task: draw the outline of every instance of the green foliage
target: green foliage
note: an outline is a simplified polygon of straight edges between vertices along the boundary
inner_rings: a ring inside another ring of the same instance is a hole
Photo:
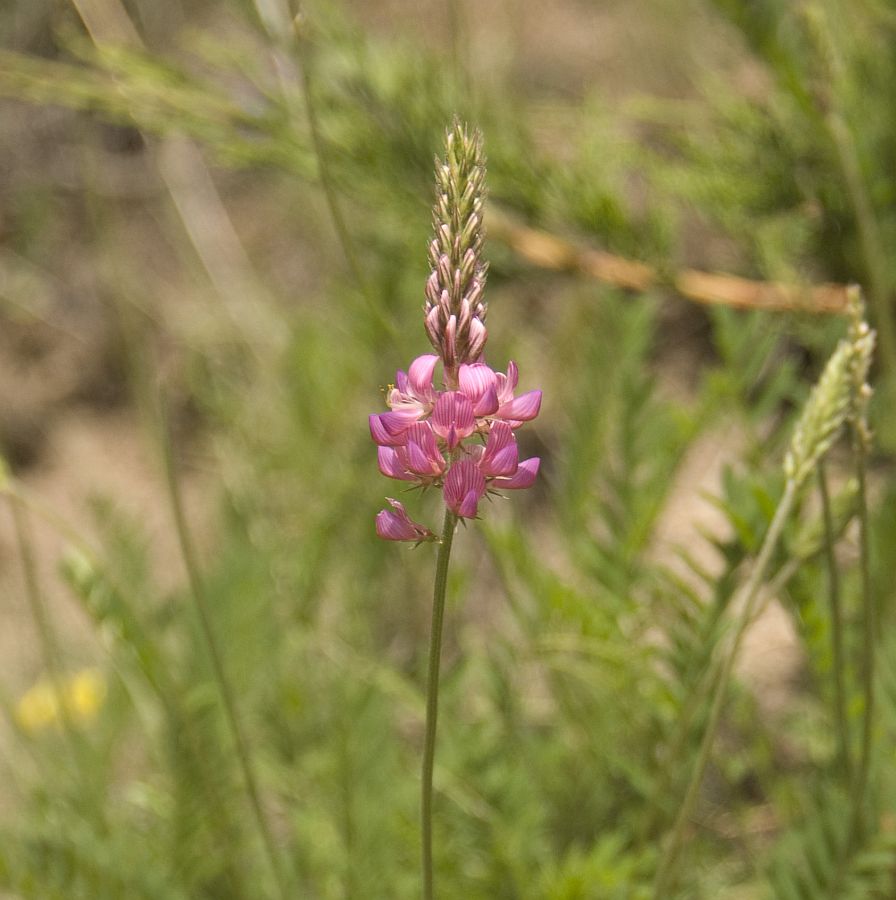
[[[159,467],[158,390],[169,398],[177,477],[205,501],[189,512],[200,550],[200,574],[275,838],[296,895],[333,900],[418,897],[418,783],[433,547],[410,550],[377,541],[371,521],[385,490],[364,423],[396,369],[426,348],[421,318],[433,157],[455,111],[477,120],[485,134],[490,208],[670,270],[684,264],[794,281],[855,278],[868,284],[879,321],[896,285],[894,62],[885,44],[896,23],[884,4],[752,2],[695,3],[692,26],[723,35],[762,76],[757,96],[695,61],[690,112],[666,98],[622,106],[596,90],[546,98],[499,60],[467,91],[440,25],[434,42],[368,25],[337,3],[309,7],[298,44],[274,42],[258,21],[263,3],[204,4],[214,22],[199,33],[203,4],[165,3],[171,23],[138,0],[128,5],[152,49],[97,48],[68,20],[47,19],[41,53],[23,41],[0,52],[0,115],[60,118],[79,174],[74,187],[29,174],[10,188],[10,248],[48,284],[109,299],[101,310],[128,375],[127,407],[143,420],[153,499],[146,517],[100,487],[89,530],[64,536],[59,586],[90,630],[88,647],[73,648],[59,622],[61,673],[91,659],[108,687],[96,718],[29,731],[16,716],[20,684],[0,689],[0,751],[14,789],[0,791],[0,891],[20,898],[251,900],[274,892],[180,558]],[[738,600],[785,485],[781,461],[811,383],[843,331],[842,322],[719,309],[697,313],[666,294],[627,295],[564,273],[540,273],[499,240],[488,240],[491,364],[518,359],[525,388],[544,388],[542,416],[519,436],[525,454],[543,457],[535,489],[483,507],[483,520],[459,533],[449,592],[436,780],[436,880],[441,897],[553,900],[646,899],[693,767]],[[823,533],[809,477],[769,576],[798,643],[786,710],[771,715],[748,682],[734,690],[688,835],[680,897],[872,898],[892,896],[896,668],[890,563],[896,556],[892,461],[883,453],[872,461],[872,582],[882,619],[871,773],[873,790],[860,833],[848,841],[849,791],[835,756],[830,615]],[[829,454],[844,606],[851,753],[857,754],[863,707],[853,464],[844,441]],[[732,432],[739,437],[716,478],[689,475],[695,452]],[[163,155],[187,137],[200,149],[191,178],[173,178]],[[708,489],[717,524],[691,528],[692,497]],[[399,493],[416,519],[435,524],[436,497]],[[108,122],[135,139],[126,153],[108,150]],[[106,170],[123,161],[127,191],[111,196]],[[90,279],[68,274],[74,257],[89,260]],[[317,113],[321,156],[307,114]],[[319,191],[323,166],[334,195]]]

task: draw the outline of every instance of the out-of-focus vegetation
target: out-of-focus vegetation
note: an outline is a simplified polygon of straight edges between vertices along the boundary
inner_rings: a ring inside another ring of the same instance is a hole
[[[880,617],[870,800],[852,835],[847,762],[860,754],[862,614],[852,456],[845,441],[828,461],[842,598],[849,747],[838,748],[827,564],[821,509],[810,484],[771,567],[775,601],[790,632],[795,671],[775,712],[746,674],[731,696],[687,839],[675,897],[892,898],[896,868],[896,670],[890,565],[896,557],[893,302],[896,291],[896,15],[884,0],[729,0],[631,4],[415,4],[307,3],[299,24],[278,0],[31,0],[0,9],[0,263],[4,370],[11,372],[0,420],[16,529],[2,560],[32,612],[17,641],[39,641],[38,710],[17,673],[1,669],[0,889],[13,898],[265,898],[276,894],[191,595],[205,597],[258,777],[263,809],[295,898],[411,898],[419,895],[417,801],[433,548],[411,551],[376,540],[372,517],[393,486],[378,475],[366,424],[394,370],[427,348],[421,317],[433,158],[454,112],[482,127],[489,161],[489,211],[674,272],[682,265],[798,284],[858,281],[881,339],[872,416],[877,441],[870,472],[873,595]],[[488,241],[491,363],[513,358],[546,396],[541,416],[520,440],[544,461],[539,485],[460,534],[451,576],[436,781],[436,885],[441,898],[646,899],[688,781],[708,712],[713,661],[783,486],[781,461],[794,419],[845,322],[832,317],[695,308],[661,287],[642,296],[540,269],[497,240]],[[141,517],[97,483],[92,529],[73,528],[28,486],[61,409],[135,409],[155,468],[157,504],[178,506],[180,482],[199,485],[199,513],[160,560]],[[732,447],[715,501],[721,513],[706,534],[686,525],[702,485],[688,474],[717,441]],[[97,640],[75,643],[46,600],[61,585]],[[48,578],[30,538],[38,527],[61,533],[65,545]],[[178,549],[199,557],[192,580],[182,575]],[[93,688],[86,701],[75,691],[86,665]]]

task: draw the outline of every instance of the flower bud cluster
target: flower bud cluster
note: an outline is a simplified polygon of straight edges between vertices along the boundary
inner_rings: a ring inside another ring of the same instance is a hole
[[[484,298],[487,265],[482,260],[485,167],[481,135],[477,132],[471,133],[457,120],[446,135],[446,155],[444,160],[435,160],[436,198],[433,210],[434,235],[429,246],[429,259],[432,270],[425,287],[424,324],[430,341],[444,363],[446,381],[450,384],[454,382],[458,365],[479,361],[487,339],[485,323],[487,308]]]

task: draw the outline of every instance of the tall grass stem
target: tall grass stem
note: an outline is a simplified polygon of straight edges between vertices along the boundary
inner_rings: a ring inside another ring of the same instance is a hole
[[[871,763],[875,700],[874,682],[875,676],[877,621],[877,611],[870,578],[869,526],[866,465],[866,446],[861,436],[857,434],[855,442],[856,471],[857,475],[861,588],[863,613],[862,678],[862,687],[864,698],[863,720],[858,767],[852,787],[852,820],[851,835],[857,834],[862,825],[864,801],[866,797]]]
[[[838,756],[841,770],[847,782],[852,779],[849,726],[846,711],[845,668],[843,641],[843,618],[839,571],[835,555],[835,538],[830,497],[824,461],[819,459],[817,473],[822,509],[830,614],[834,701],[834,715],[837,732]]]
[[[278,887],[281,900],[288,900],[290,893],[287,875],[277,850],[271,829],[262,807],[261,797],[248,743],[238,717],[235,694],[226,671],[222,653],[215,633],[193,542],[188,526],[179,482],[176,471],[172,443],[167,425],[165,399],[160,396],[158,424],[164,462],[166,486],[175,524],[176,534],[187,574],[191,596],[211,664],[213,673],[234,745],[246,790],[262,842]]]

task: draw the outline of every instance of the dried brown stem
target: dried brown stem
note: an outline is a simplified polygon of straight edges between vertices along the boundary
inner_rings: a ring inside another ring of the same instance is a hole
[[[541,268],[575,273],[627,290],[644,291],[661,285],[670,288],[686,299],[706,305],[723,305],[735,308],[845,315],[847,311],[847,286],[834,283],[806,286],[755,280],[719,273],[712,273],[691,269],[684,269],[667,276],[651,265],[613,254],[517,223],[505,214],[495,211],[493,207],[488,216],[488,235],[502,242],[526,261]]]

